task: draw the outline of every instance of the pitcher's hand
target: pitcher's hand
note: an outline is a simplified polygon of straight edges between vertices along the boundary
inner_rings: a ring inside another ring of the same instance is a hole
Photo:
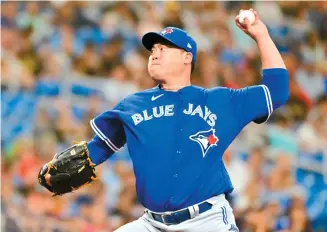
[[[244,24],[241,24],[239,21],[239,16],[240,15],[236,16],[235,21],[236,25],[244,32],[256,41],[261,38],[269,36],[268,30],[264,23],[260,20],[258,13],[251,8],[250,11],[252,11],[254,13],[255,17],[255,21],[251,24],[249,20],[246,17],[244,20]],[[241,13],[242,10],[241,9],[239,13]]]

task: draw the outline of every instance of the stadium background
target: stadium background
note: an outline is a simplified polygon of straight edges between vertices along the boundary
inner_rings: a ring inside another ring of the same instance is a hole
[[[128,94],[155,86],[146,71],[148,54],[141,46],[140,39],[143,33],[152,30],[158,31],[167,26],[177,26],[185,29],[198,41],[199,53],[193,83],[204,87],[223,86],[238,88],[259,83],[261,66],[258,51],[254,42],[235,26],[233,21],[239,10],[253,8],[257,10],[282,54],[290,75],[290,98],[288,104],[275,112],[266,125],[251,124],[238,137],[224,155],[224,160],[236,189],[230,198],[240,231],[327,231],[327,15],[327,2],[88,2],[74,2],[52,1],[48,2],[1,2],[1,8],[1,141],[2,145],[1,154],[1,199],[2,231],[111,231],[123,224],[138,218],[144,212],[135,195],[133,172],[126,146],[98,168],[102,179],[89,187],[68,195],[54,198],[37,184],[37,173],[42,164],[50,160],[55,153],[62,150],[76,141],[90,139],[93,135],[88,121],[97,114],[113,107],[116,102]]]

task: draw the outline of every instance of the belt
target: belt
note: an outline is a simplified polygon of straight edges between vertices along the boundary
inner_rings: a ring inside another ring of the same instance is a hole
[[[198,214],[200,214],[212,208],[212,204],[211,204],[207,202],[204,202],[197,205],[192,206],[182,210],[166,213],[161,213],[163,214],[158,213],[154,213],[149,211],[148,212],[152,217],[155,220],[164,224],[169,225],[175,225],[181,223],[185,221],[193,218],[197,215],[195,210],[198,206]],[[193,211],[192,213],[190,212]]]

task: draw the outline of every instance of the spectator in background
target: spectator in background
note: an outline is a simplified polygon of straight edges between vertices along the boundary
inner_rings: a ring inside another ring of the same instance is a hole
[[[235,157],[231,147],[229,147],[225,152],[223,158],[224,163],[226,167],[228,170],[231,180],[235,187],[232,194],[232,197],[236,198],[243,194],[246,185],[249,181],[251,178],[249,173],[248,172],[249,168],[247,166],[245,162]],[[240,176],[239,173],[243,173]]]
[[[66,22],[63,22],[63,23],[59,25],[55,32],[49,39],[49,44],[52,49],[54,52],[63,53],[67,56],[71,57],[81,55],[84,49],[84,44],[75,34],[72,25]]]
[[[322,118],[326,120],[327,118],[327,93],[325,94],[324,94],[317,99],[317,106],[322,117]]]
[[[158,7],[154,4],[149,3],[151,2],[142,2],[143,6],[144,7],[139,7],[135,9],[139,11],[137,15],[141,15],[144,17],[140,17],[140,21],[138,25],[137,26],[137,33],[138,37],[140,37],[149,31],[158,31],[162,28],[164,27],[161,23],[161,22],[155,19],[158,17]]]
[[[298,148],[296,139],[294,136],[293,130],[294,124],[291,118],[289,118],[286,116],[281,114],[277,114],[275,118],[276,122],[277,123],[269,128],[268,129],[267,134],[269,142],[270,154],[271,159],[275,160],[276,159],[275,155],[280,152],[288,155],[294,157],[298,154]]]
[[[18,56],[21,46],[16,46],[22,42],[24,42],[19,40],[23,37],[19,37],[19,31],[17,30],[15,18],[17,13],[17,3],[11,2],[7,2],[2,5],[1,30],[2,35],[1,42],[2,49],[1,64],[1,88],[5,90],[16,91],[21,88],[25,89],[29,89],[33,88],[34,84],[34,78],[33,71],[37,71],[37,68],[29,67],[23,64]],[[29,39],[25,40],[25,48],[29,50],[33,55],[33,52],[29,42]]]
[[[45,3],[39,2],[31,1],[27,3],[26,2],[25,8],[26,7],[24,11],[20,12],[17,17],[17,23],[19,28],[23,29],[28,28],[30,27],[33,32],[31,36],[31,40],[33,44],[33,46],[35,46],[52,33],[51,26],[51,24],[49,24],[48,19],[44,13],[45,12],[40,12],[40,7]]]
[[[48,48],[44,48],[44,51],[40,51],[39,55],[40,63],[39,63],[42,68],[38,76],[38,80],[42,80],[42,83],[51,83],[54,85],[60,80],[65,77],[64,76],[64,70],[66,69],[60,69],[57,67],[68,67],[67,60],[60,59],[60,56],[57,55],[48,51],[45,50]]]
[[[292,231],[301,232],[312,232],[312,231],[306,211],[303,199],[295,197],[293,197],[287,215],[291,216],[290,217],[289,222],[289,228],[285,230],[282,231],[284,232],[294,232]]]
[[[100,65],[101,71],[101,75],[104,76],[108,76],[112,69],[120,63],[122,63],[123,58],[122,55],[123,37],[118,34],[115,36],[110,40],[107,40],[104,44],[102,49],[101,50],[101,56],[102,54],[101,61],[101,67]]]
[[[236,191],[237,195],[235,195],[234,201],[235,210],[237,215],[243,215],[250,210],[255,209],[260,205],[260,196],[263,190],[262,186],[264,182],[263,176],[264,177],[263,166],[264,168],[264,157],[260,148],[257,148],[252,150],[248,157],[247,161],[244,167],[245,169],[240,178],[238,173],[238,180],[243,180],[242,186],[243,188],[238,191]],[[231,169],[232,176],[236,176],[237,170]]]
[[[6,51],[7,53],[10,52],[15,52],[15,47],[17,43],[17,26],[16,19],[18,3],[16,2],[6,2],[1,5],[1,42],[2,50]]]
[[[101,76],[102,74],[100,71],[101,65],[100,56],[99,58],[98,52],[94,46],[93,43],[89,42],[88,41],[85,45],[84,51],[82,53],[77,59],[79,60],[80,64],[79,64],[81,68],[83,71],[81,72],[85,75],[90,76]]]
[[[308,95],[307,95],[301,87],[296,80],[296,72],[299,67],[299,62],[295,55],[289,54],[285,54],[284,56],[283,54],[283,59],[287,68],[289,72],[289,76],[290,80],[289,84],[290,86],[290,97],[287,104],[285,108],[285,112],[289,114],[291,118],[297,122],[302,122],[306,117],[309,110],[312,105],[312,102]]]
[[[322,99],[321,106],[316,108],[310,112],[306,121],[298,130],[298,142],[301,152],[308,154],[316,154],[324,151],[327,145],[327,126],[324,108],[325,104]]]
[[[291,32],[292,38],[296,41],[303,41],[305,37],[305,34],[311,30],[312,26],[311,21],[307,20],[308,14],[307,16],[307,11],[306,9],[307,7],[305,2],[301,2],[300,4],[294,5],[294,3],[281,3],[281,8],[288,20],[288,26]]]
[[[20,30],[19,33],[20,41],[19,48],[17,52],[17,57],[21,63],[25,64],[24,65],[29,71],[31,73],[34,75],[38,75],[40,73],[41,69],[41,61],[38,56],[33,46],[32,41],[33,28],[31,27],[27,27],[25,28]]]
[[[317,97],[324,93],[325,89],[324,77],[319,71],[316,64],[322,60],[324,60],[325,56],[323,48],[315,33],[311,32],[307,32],[305,39],[306,43],[302,45],[301,50],[302,61],[303,65],[298,70],[296,74],[296,80],[304,91],[309,97],[311,101],[316,101]]]
[[[34,76],[29,71],[17,58],[17,57],[5,54],[3,54],[1,58],[1,89],[4,90],[13,91],[17,91],[21,89],[28,90],[32,89],[34,86]]]
[[[163,20],[163,28],[171,26],[176,27],[183,29],[184,27],[184,23],[181,18],[181,6],[179,2],[167,1],[164,5],[164,10],[165,12]]]

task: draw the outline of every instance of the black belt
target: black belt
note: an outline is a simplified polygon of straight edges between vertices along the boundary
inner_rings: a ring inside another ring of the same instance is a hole
[[[183,222],[192,218],[192,217],[188,208],[185,209],[169,213],[165,213],[159,214],[161,213],[155,213],[148,211],[148,212],[152,217],[155,220],[164,224],[169,225],[175,225]],[[212,204],[211,204],[207,202],[203,202],[203,203],[198,204],[199,210],[199,214],[203,213],[212,208]]]

